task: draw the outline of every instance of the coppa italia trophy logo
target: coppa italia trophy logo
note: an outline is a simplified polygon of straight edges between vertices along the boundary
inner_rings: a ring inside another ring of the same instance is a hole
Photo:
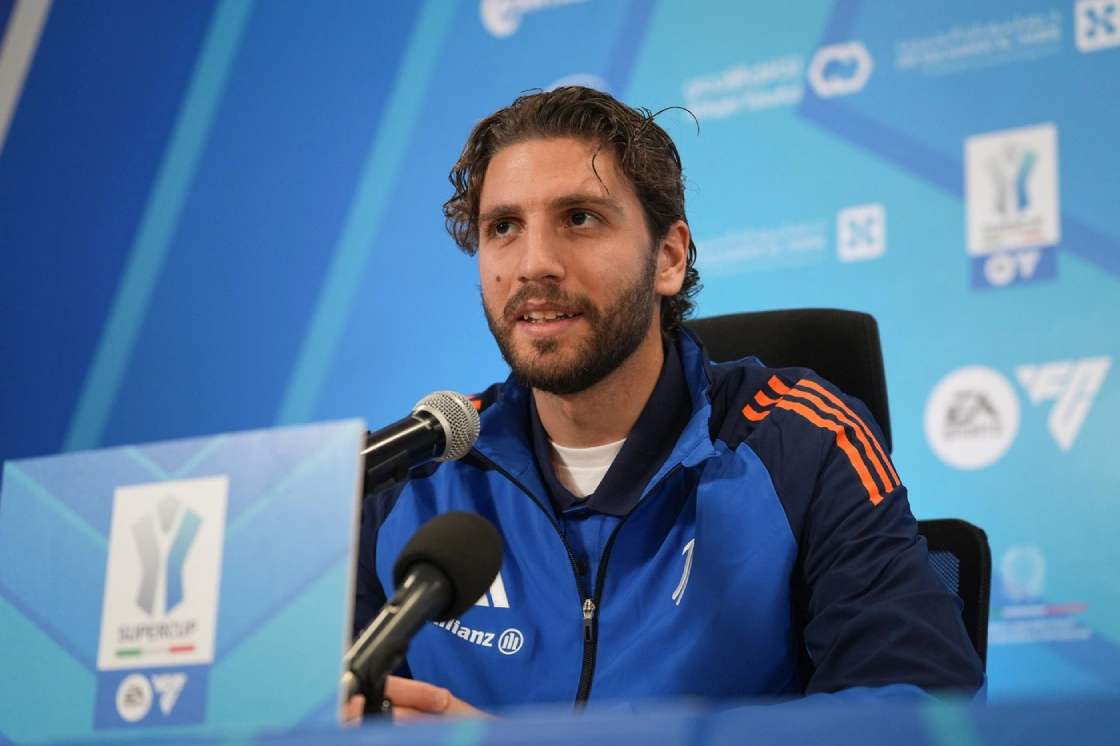
[[[97,727],[112,727],[128,723],[177,724],[201,721],[206,668],[213,662],[228,484],[226,476],[121,487],[115,490],[97,666],[99,671]]]

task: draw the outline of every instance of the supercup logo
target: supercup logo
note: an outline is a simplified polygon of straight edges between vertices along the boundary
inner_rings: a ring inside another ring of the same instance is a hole
[[[98,659],[98,670],[133,669],[209,663],[213,661],[228,483],[226,476],[120,487],[115,491],[107,564]]]
[[[1018,398],[1010,382],[999,372],[985,366],[970,366],[953,371],[938,383],[927,401],[924,420],[926,437],[934,453],[947,464],[957,469],[970,470],[985,468],[997,462],[1009,449],[1019,431],[1020,413]]]
[[[192,510],[183,508],[178,500],[169,495],[161,500],[154,509],[133,524],[132,533],[136,543],[142,568],[142,577],[136,604],[151,616],[155,611],[155,599],[157,587],[162,586],[164,603],[161,614],[172,610],[183,601],[183,586],[182,579],[184,562],[202,522],[200,516]],[[160,537],[169,535],[179,516],[178,527],[173,539],[165,552],[160,549]]]
[[[1014,283],[1055,277],[1053,255],[1061,236],[1058,176],[1058,136],[1056,126],[1048,123],[972,136],[965,140],[965,195],[968,253],[974,266],[974,285],[981,288],[1006,286]]]

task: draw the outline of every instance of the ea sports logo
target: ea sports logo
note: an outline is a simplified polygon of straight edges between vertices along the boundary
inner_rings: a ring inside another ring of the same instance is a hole
[[[153,691],[147,678],[141,674],[131,674],[122,680],[116,694],[116,707],[121,718],[127,722],[134,723],[144,718],[150,710],[153,700]]]
[[[955,468],[965,470],[981,469],[998,461],[1009,449],[1019,430],[1020,418],[1019,401],[1009,381],[999,372],[984,366],[968,366],[950,373],[937,384],[927,401],[924,420],[926,436],[931,448],[942,461]]]
[[[524,638],[521,632],[513,627],[504,631],[499,638],[498,647],[501,652],[506,655],[511,655],[517,653],[522,647],[524,643]]]

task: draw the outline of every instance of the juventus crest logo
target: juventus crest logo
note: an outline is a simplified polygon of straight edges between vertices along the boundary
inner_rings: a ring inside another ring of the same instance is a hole
[[[679,583],[672,595],[674,602],[679,606],[682,598],[687,586],[692,566],[695,538],[692,538],[685,546],[682,551],[682,555],[687,555],[685,561],[683,572]]]

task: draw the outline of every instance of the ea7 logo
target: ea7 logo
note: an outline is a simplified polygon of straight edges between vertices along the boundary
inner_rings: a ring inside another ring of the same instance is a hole
[[[1037,404],[1054,398],[1055,403],[1048,416],[1048,427],[1058,446],[1064,451],[1070,450],[1092,405],[1093,400],[1100,388],[1111,366],[1111,357],[1102,356],[1073,361],[1069,360],[1052,362],[1039,365],[1024,365],[1016,369],[1017,378],[1026,391],[1032,403]]]
[[[510,608],[508,598],[505,589],[501,574],[499,573],[493,582],[488,592],[481,597],[474,605],[479,606],[499,608]]]

